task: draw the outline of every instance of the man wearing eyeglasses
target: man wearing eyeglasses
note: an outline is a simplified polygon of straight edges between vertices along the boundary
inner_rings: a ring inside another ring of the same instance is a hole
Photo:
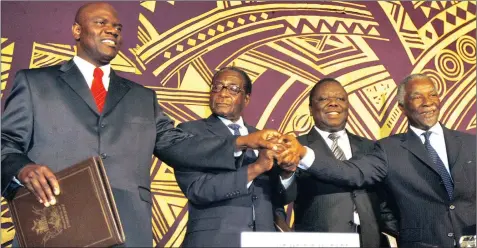
[[[275,231],[274,224],[274,214],[277,213],[284,221],[285,215],[283,207],[279,207],[273,192],[277,192],[279,168],[273,166],[273,153],[269,150],[253,150],[249,149],[237,152],[235,164],[237,171],[228,171],[213,169],[199,171],[195,170],[188,170],[178,167],[175,171],[177,181],[181,189],[189,201],[189,219],[183,247],[240,247],[240,233],[244,231]],[[246,124],[241,115],[244,108],[249,104],[250,100],[252,87],[251,80],[245,72],[235,67],[227,67],[221,69],[213,76],[209,104],[213,114],[207,118],[180,124],[179,127],[187,132],[199,135],[219,136],[244,135],[257,131],[257,129]]]

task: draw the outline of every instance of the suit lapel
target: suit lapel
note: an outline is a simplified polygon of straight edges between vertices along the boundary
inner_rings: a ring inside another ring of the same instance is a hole
[[[444,137],[446,145],[446,149],[448,160],[449,168],[451,171],[453,170],[455,165],[461,164],[463,163],[457,163],[459,158],[460,151],[464,148],[462,148],[462,143],[459,137],[455,135],[452,131],[446,128],[441,124],[441,125],[443,129]]]
[[[92,110],[98,115],[99,115],[97,107],[90,90],[83,76],[73,60],[71,60],[61,66],[60,71],[64,72],[59,77],[65,82],[72,88],[74,92],[78,94],[89,107]]]
[[[229,129],[218,117],[213,114],[206,119],[207,127],[208,131],[218,136],[227,136],[232,134]]]
[[[104,108],[103,112],[103,116],[109,113],[118,103],[130,89],[130,86],[123,82],[122,78],[118,77],[112,69],[111,71],[110,78],[110,82],[108,91]]]
[[[307,135],[307,141],[310,148],[316,152],[322,152],[326,153],[326,155],[333,157],[334,157],[334,155],[331,150],[326,143],[326,142],[323,138],[314,127],[313,127]]]
[[[422,142],[418,136],[409,128],[407,133],[403,136],[401,146],[405,149],[407,150],[419,159],[427,166],[436,172],[433,162],[431,161],[427,152]]]
[[[358,136],[352,134],[347,131],[346,130],[350,144],[352,155],[353,156],[354,156],[361,153],[361,148],[362,146],[360,145],[362,141],[362,139]]]

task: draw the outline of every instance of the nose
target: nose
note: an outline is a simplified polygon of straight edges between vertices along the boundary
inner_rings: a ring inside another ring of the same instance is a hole
[[[109,25],[106,27],[106,31],[104,31],[108,34],[113,35],[116,39],[119,35],[119,32],[114,26],[110,25]]]
[[[423,99],[423,106],[430,106],[434,104],[434,103],[431,99],[430,97],[426,96],[424,96]]]
[[[217,94],[220,96],[225,97],[225,96],[229,96],[230,94],[228,90],[228,88],[223,87]]]
[[[338,106],[336,99],[337,98],[330,98],[328,105],[329,106],[333,106],[334,107]]]

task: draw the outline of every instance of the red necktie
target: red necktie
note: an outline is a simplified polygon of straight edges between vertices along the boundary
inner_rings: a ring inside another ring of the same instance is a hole
[[[94,71],[93,76],[93,80],[91,88],[92,94],[98,108],[99,113],[101,113],[103,109],[106,97],[107,92],[104,87],[102,80],[103,75],[104,75],[103,71],[99,68],[95,68]]]

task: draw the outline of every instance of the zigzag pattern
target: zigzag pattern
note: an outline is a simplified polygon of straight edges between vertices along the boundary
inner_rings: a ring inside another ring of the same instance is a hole
[[[8,38],[1,38],[1,46],[2,46],[0,58],[2,64],[1,69],[1,92],[0,99],[3,95],[3,91],[6,89],[7,83],[7,81],[9,77],[9,72],[10,70],[14,52],[15,42],[7,42]]]

